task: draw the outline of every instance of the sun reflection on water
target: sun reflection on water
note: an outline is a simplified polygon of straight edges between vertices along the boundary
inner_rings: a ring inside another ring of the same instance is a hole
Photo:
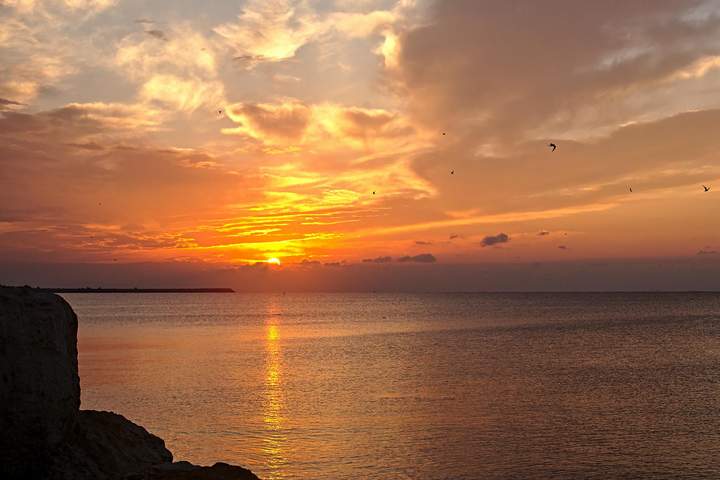
[[[280,341],[280,327],[275,323],[275,319],[272,315],[268,317],[265,340],[266,356],[265,401],[263,416],[266,433],[263,450],[267,458],[269,474],[268,479],[284,479],[284,472],[287,461],[285,454],[286,437],[284,427],[285,419],[283,415],[284,409],[284,396],[281,373],[282,355]]]

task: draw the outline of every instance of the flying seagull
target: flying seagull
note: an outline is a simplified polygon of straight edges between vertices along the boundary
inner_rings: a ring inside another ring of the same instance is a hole
[[[551,150],[554,152],[556,150],[557,146],[555,143],[549,143],[548,146],[553,149]]]
[[[451,175],[454,175],[454,170],[451,170],[450,174],[451,172]]]
[[[632,193],[633,191],[631,186],[628,187],[630,192]]]
[[[704,189],[705,192],[708,192],[710,189],[710,187],[703,185],[702,185]]]

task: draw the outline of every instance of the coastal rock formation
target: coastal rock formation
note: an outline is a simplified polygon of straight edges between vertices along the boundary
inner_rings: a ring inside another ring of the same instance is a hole
[[[80,389],[77,362],[77,318],[69,305],[59,296],[26,288],[0,288],[0,433],[0,471],[8,472],[1,478],[31,476],[38,476],[43,466],[48,464],[50,452],[60,444],[74,428],[80,404]]]
[[[71,480],[77,478],[107,479],[120,478],[154,465],[172,461],[172,453],[166,448],[163,440],[151,434],[141,426],[137,425],[120,415],[110,412],[86,410],[81,410],[74,430],[62,445],[53,453],[49,477],[58,480]]]
[[[248,470],[222,463],[207,467],[199,467],[186,462],[171,463],[173,458],[163,441],[140,426],[115,413],[80,409],[80,389],[77,364],[77,316],[60,296],[27,287],[18,288],[0,287],[0,478],[4,480],[104,480],[125,479],[132,480],[213,479],[254,480],[258,478]]]
[[[250,470],[220,462],[217,463],[210,467],[200,467],[184,461],[170,464],[164,464],[151,467],[141,474],[128,476],[125,480],[260,480]]]

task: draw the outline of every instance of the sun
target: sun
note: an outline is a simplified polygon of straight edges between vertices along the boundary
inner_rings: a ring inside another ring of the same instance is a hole
[[[280,259],[275,257],[273,257],[266,260],[267,263],[275,265],[280,265],[281,263]]]

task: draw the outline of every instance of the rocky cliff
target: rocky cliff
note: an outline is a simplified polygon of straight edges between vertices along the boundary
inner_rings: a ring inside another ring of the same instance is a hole
[[[59,296],[29,288],[0,287],[0,433],[0,478],[7,480],[99,480],[126,479],[130,480],[213,479],[257,480],[253,473],[243,468],[220,463],[210,467],[199,467],[186,462],[171,463],[173,458],[163,441],[120,415],[110,412],[80,410],[80,389],[77,364],[77,317],[68,304]]]

